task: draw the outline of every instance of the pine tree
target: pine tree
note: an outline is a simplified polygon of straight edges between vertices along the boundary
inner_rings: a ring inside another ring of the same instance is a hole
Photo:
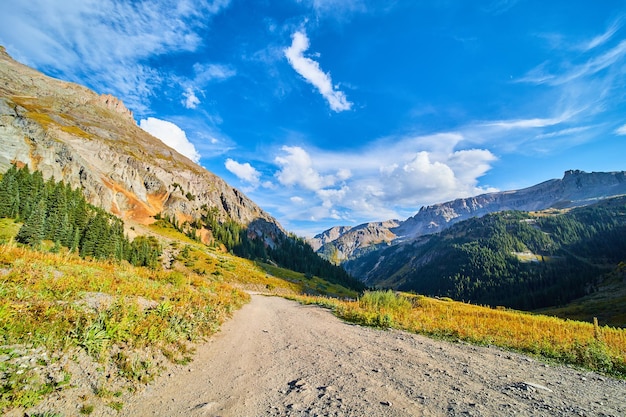
[[[4,174],[0,183],[0,217],[16,218],[19,213],[19,188],[17,180],[17,168],[13,164],[10,169]]]
[[[44,200],[39,200],[32,211],[28,218],[18,232],[16,237],[16,241],[33,246],[38,246],[45,236],[46,205]]]

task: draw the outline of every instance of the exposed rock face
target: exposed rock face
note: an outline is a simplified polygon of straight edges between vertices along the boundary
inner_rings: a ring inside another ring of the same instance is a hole
[[[357,257],[373,250],[380,246],[386,246],[396,239],[397,235],[393,231],[400,224],[395,219],[383,222],[375,222],[363,224],[355,227],[344,226],[332,228],[316,236],[309,241],[317,252],[325,258],[334,263],[339,264],[346,260]]]
[[[489,213],[508,210],[534,211],[552,208],[567,208],[591,204],[605,198],[626,194],[626,171],[588,173],[577,170],[565,171],[563,179],[553,179],[525,189],[484,194],[478,196],[454,200],[449,202],[422,207],[416,215],[404,221],[392,221],[377,223],[369,223],[354,227],[336,227],[316,236],[314,240],[318,246],[316,251],[330,260],[341,263],[377,249],[384,243],[383,247],[390,244],[397,245],[414,240],[424,235],[439,232],[460,221],[473,217],[479,217]]]
[[[327,243],[332,242],[353,228],[350,226],[336,226],[321,233],[317,235],[312,238],[308,239],[309,244],[311,245],[314,251],[317,251],[323,246]]]
[[[119,99],[109,95],[99,95],[87,88],[48,77],[11,59],[0,46],[0,172],[6,171],[11,163],[24,164],[43,173],[45,178],[53,177],[80,188],[91,203],[102,207],[126,220],[149,224],[156,213],[170,214],[181,220],[190,220],[198,217],[205,208],[216,207],[221,215],[246,225],[259,219],[266,229],[269,224],[275,233],[282,233],[282,229],[274,219],[243,194],[215,175],[202,168],[138,127],[131,113]]]

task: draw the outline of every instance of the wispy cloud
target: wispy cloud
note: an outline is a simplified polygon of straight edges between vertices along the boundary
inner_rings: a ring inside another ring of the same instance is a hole
[[[599,54],[591,54],[584,62],[577,64],[572,64],[568,62],[561,63],[561,70],[557,69],[550,71],[548,69],[549,64],[545,62],[532,69],[524,76],[515,81],[519,82],[537,84],[546,84],[554,86],[563,85],[576,80],[592,76],[610,67],[623,60],[626,55],[626,40],[622,40],[619,44]]]
[[[194,88],[190,87],[187,87],[183,93],[184,100],[182,100],[183,105],[187,108],[190,109],[195,109],[200,103],[200,101],[198,97],[197,97],[195,93]]]
[[[151,117],[140,120],[140,127],[144,130],[160,140],[165,144],[197,163],[200,161],[200,155],[193,144],[188,140],[185,132],[175,124],[171,122]]]
[[[336,90],[332,83],[330,75],[324,72],[320,67],[319,63],[303,55],[309,48],[309,40],[305,32],[298,31],[293,34],[291,46],[285,49],[284,53],[294,70],[302,76],[308,82],[317,88],[318,90],[327,101],[332,110],[338,112],[351,109],[352,103],[347,100],[346,96],[342,91]]]
[[[196,109],[201,102],[196,92],[202,90],[213,81],[222,81],[230,78],[236,75],[236,71],[229,66],[220,64],[205,64],[195,63],[193,67],[194,74],[193,78],[189,78],[171,77],[176,81],[184,88],[182,104],[189,109]]]
[[[485,126],[492,126],[501,128],[506,129],[518,129],[537,128],[555,125],[562,122],[566,118],[562,117],[560,118],[535,118],[529,119],[509,120],[497,121],[485,123]]]
[[[615,130],[615,134],[620,135],[626,135],[626,123]]]
[[[367,10],[364,0],[304,0],[304,2],[310,3],[312,7],[318,15],[328,16],[329,15],[336,18],[343,18],[357,12],[363,12]]]
[[[581,46],[583,50],[587,51],[595,48],[600,46],[604,44],[612,38],[622,26],[622,17],[612,22],[609,26],[605,32],[595,37],[589,41],[582,44]]]
[[[202,42],[197,30],[207,24],[207,19],[229,5],[229,0],[180,1],[173,4],[167,0],[124,2],[109,0],[69,0],[62,2],[42,0],[33,0],[26,2],[11,2],[4,5],[0,18],[0,42],[19,60],[58,76],[87,84],[101,93],[111,93],[123,99],[129,108],[138,113],[147,111],[148,99],[167,76],[148,66],[146,60],[152,57],[174,52],[195,50]]]
[[[515,6],[520,0],[494,0],[484,8],[486,12],[497,15],[502,14],[506,12]]]

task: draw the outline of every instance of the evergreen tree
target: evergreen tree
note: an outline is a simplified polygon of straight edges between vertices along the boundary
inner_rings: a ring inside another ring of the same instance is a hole
[[[19,231],[16,237],[16,241],[33,246],[38,246],[45,236],[46,205],[44,200],[39,200]]]
[[[19,188],[17,180],[17,168],[13,164],[10,169],[4,174],[0,183],[0,217],[16,218],[19,213]]]

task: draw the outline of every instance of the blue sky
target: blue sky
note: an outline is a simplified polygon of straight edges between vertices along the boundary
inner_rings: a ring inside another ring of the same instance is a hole
[[[122,99],[142,127],[247,194],[289,230],[308,237],[331,226],[410,217],[422,206],[495,190],[517,189],[563,175],[564,170],[607,171],[626,170],[626,2],[620,1],[446,0],[419,1],[317,0],[198,0],[194,1],[34,0],[4,2],[0,16],[0,42],[14,58],[55,77],[84,84],[100,93],[110,93]]]

